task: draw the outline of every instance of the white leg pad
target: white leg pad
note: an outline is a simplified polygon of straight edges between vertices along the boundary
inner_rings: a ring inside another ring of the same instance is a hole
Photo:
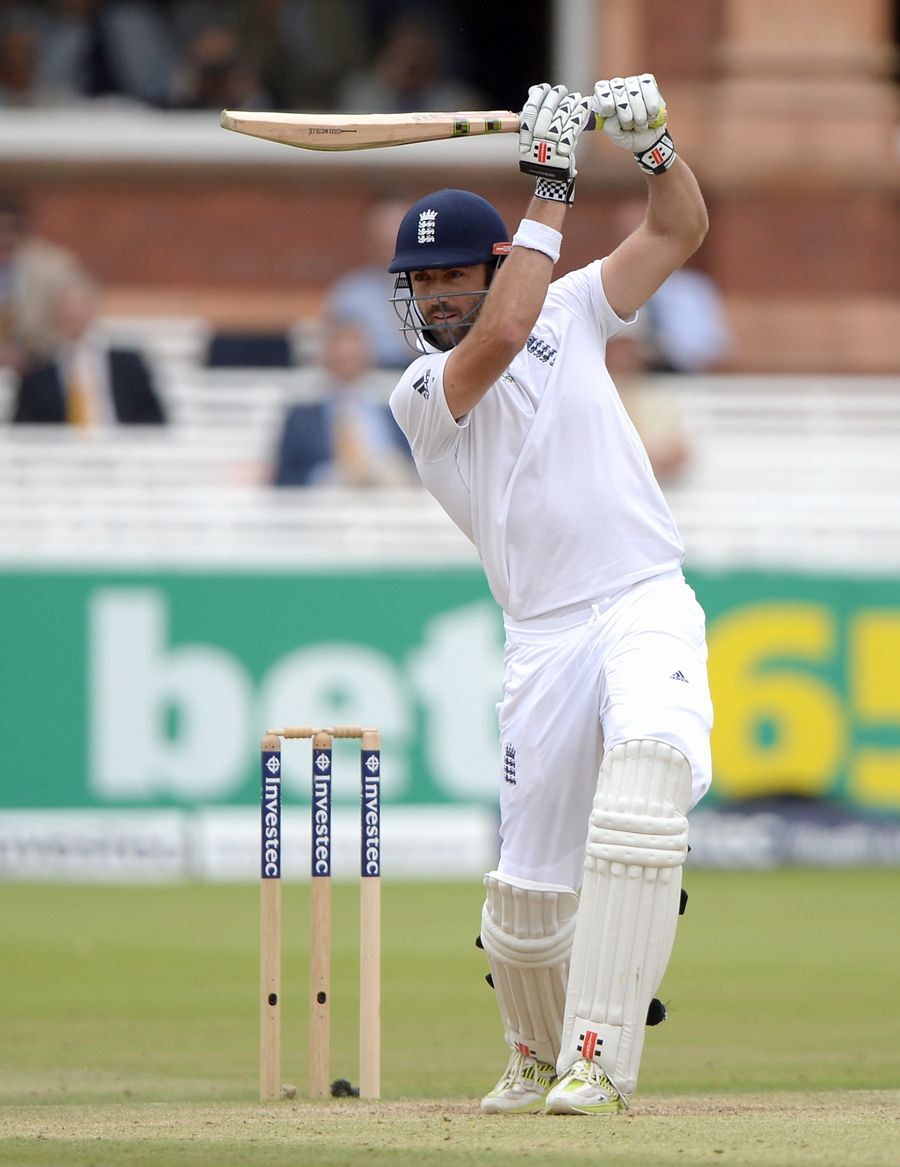
[[[484,882],[486,897],[482,915],[481,938],[488,959],[508,1045],[542,1061],[555,1064],[559,1053],[570,958],[578,900],[574,890],[560,886],[540,884],[495,872],[487,873]]]
[[[648,1006],[661,981],[672,950],[679,909],[682,869],[687,853],[687,813],[691,796],[691,768],[686,758],[672,746],[653,740],[636,740],[612,748],[603,759],[589,825],[584,877],[576,925],[559,1063],[560,1075],[582,1056],[597,1061],[621,1092],[628,1094],[636,1087]]]

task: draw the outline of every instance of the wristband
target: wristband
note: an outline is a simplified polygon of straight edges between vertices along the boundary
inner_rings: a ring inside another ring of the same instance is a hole
[[[657,141],[645,150],[639,153],[635,153],[635,158],[640,168],[646,173],[656,175],[662,174],[671,167],[676,157],[674,145],[667,131],[664,131]]]
[[[512,246],[519,246],[538,251],[546,255],[555,263],[559,260],[562,237],[562,233],[545,224],[526,218],[521,221],[512,239]]]

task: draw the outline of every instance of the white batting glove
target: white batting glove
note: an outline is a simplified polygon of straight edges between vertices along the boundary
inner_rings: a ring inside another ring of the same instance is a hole
[[[597,81],[594,90],[594,103],[598,117],[603,119],[603,131],[618,145],[633,152],[640,167],[649,174],[661,174],[671,166],[676,156],[672,141],[667,131],[667,116],[666,107],[653,74],[646,73],[641,75]]]
[[[527,101],[520,114],[519,161],[520,170],[536,176],[536,197],[572,204],[576,171],[574,153],[578,138],[594,112],[592,102],[577,92],[569,93],[563,85],[552,87],[545,83],[530,87]]]

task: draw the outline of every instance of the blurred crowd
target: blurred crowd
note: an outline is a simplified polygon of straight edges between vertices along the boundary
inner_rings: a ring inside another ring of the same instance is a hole
[[[0,193],[0,368],[13,378],[14,394],[11,422],[32,424],[63,423],[86,427],[101,424],[163,424],[166,415],[148,363],[139,350],[108,347],[97,329],[99,291],[87,270],[72,253],[31,233],[24,204],[12,194]]]
[[[87,103],[135,103],[163,109],[321,109],[378,112],[506,106],[531,78],[513,76],[506,58],[483,65],[503,13],[476,0],[447,0],[437,7],[428,0],[0,0],[0,109],[56,108]],[[0,367],[14,383],[13,422],[161,424],[167,417],[148,362],[135,349],[109,349],[98,326],[98,288],[78,257],[31,232],[26,206],[11,193],[0,192]],[[395,197],[374,199],[367,218],[368,253],[326,291],[319,325],[317,400],[289,408],[272,460],[271,480],[281,486],[339,482],[359,486],[414,481],[408,453],[384,401],[382,370],[401,370],[412,358],[389,302],[393,281],[386,271],[406,202]],[[690,457],[687,441],[656,374],[712,371],[728,363],[730,336],[717,290],[703,273],[686,268],[673,276],[642,312],[641,325],[613,344],[608,363],[661,481],[677,477]],[[216,335],[207,352],[207,365],[290,367],[299,362],[286,335]],[[631,232],[644,209],[641,201],[621,207],[621,235]],[[529,24],[537,41],[549,6],[528,0]],[[461,29],[479,27],[479,44],[464,44]],[[472,84],[472,77],[489,78],[496,90],[487,92]]]
[[[480,63],[460,38],[453,0],[438,7],[421,0],[0,0],[0,108],[38,108],[101,100],[140,103],[163,109],[282,109],[367,111],[482,108],[486,96],[468,80]]]
[[[163,425],[167,420],[163,396],[158,390],[150,361],[136,347],[111,346],[100,325],[98,287],[77,256],[33,233],[25,205],[14,193],[0,191],[0,369],[13,388],[8,419],[12,424],[73,426],[83,430],[118,425]],[[388,408],[380,372],[386,369],[400,370],[413,356],[400,337],[388,299],[392,282],[386,268],[404,206],[391,198],[374,203],[370,215],[371,252],[366,262],[337,281],[329,293],[320,319],[312,398],[287,408],[267,478],[277,486],[338,485],[361,487],[413,484],[416,480],[408,447]],[[301,363],[285,334],[212,334],[205,361],[207,366],[293,368]]]
[[[408,449],[385,403],[383,371],[400,372],[415,355],[401,335],[390,300],[394,281],[387,269],[406,202],[388,194],[372,201],[366,219],[368,249],[358,266],[338,276],[324,295],[314,360],[316,380],[312,399],[288,407],[273,454],[268,479],[278,486],[341,484],[359,487],[410,484],[416,481]],[[77,256],[30,231],[26,207],[14,194],[0,192],[0,367],[11,377],[15,392],[9,420],[16,423],[113,424],[163,424],[167,416],[149,364],[137,349],[109,348],[98,326],[98,289]],[[664,486],[678,478],[690,462],[690,445],[674,401],[659,373],[704,373],[726,368],[732,338],[718,289],[705,273],[686,266],[671,277],[642,310],[638,323],[608,345],[607,365],[642,439],[657,477]],[[303,363],[286,333],[212,333],[204,364],[210,367],[291,368]],[[623,236],[635,228],[644,206],[637,200],[622,205],[617,215]]]

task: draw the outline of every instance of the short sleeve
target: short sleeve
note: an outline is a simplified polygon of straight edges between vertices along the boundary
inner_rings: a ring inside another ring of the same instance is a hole
[[[453,416],[446,402],[443,384],[443,371],[450,353],[438,353],[421,357],[408,368],[391,394],[390,407],[394,417],[407,439],[416,462],[423,463],[437,461],[447,456],[458,440],[460,432],[468,423],[467,417],[458,422]]]

